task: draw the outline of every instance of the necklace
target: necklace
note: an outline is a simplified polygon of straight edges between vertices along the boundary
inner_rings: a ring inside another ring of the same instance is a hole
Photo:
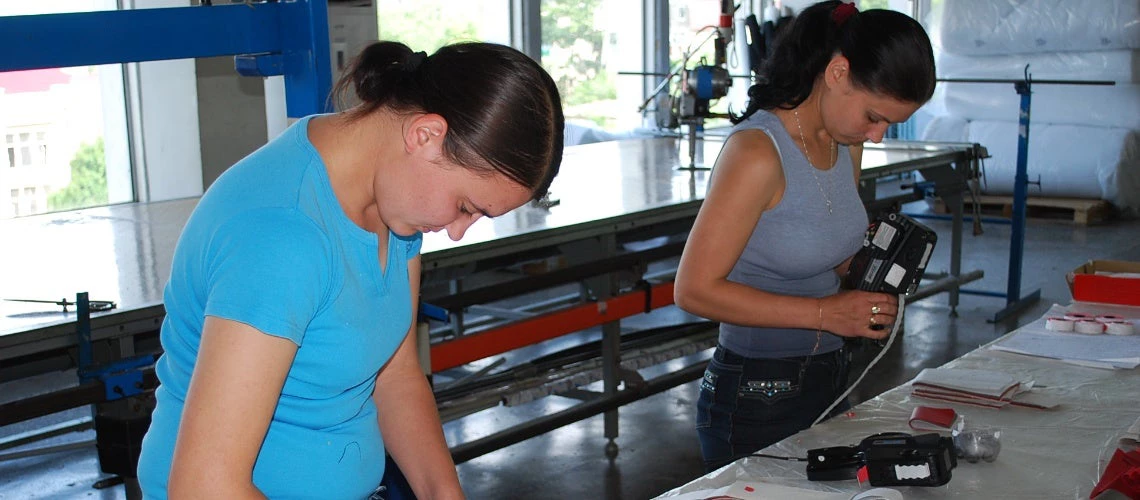
[[[831,176],[828,176],[828,189],[825,191],[819,178],[816,166],[812,161],[807,147],[805,137],[798,116],[798,110],[793,110],[793,114],[799,134],[805,157],[809,164],[813,176],[821,194],[824,198],[829,215],[831,215],[833,210],[829,194],[831,190]],[[829,166],[834,165],[837,154],[837,148],[833,139],[830,144],[830,161]]]

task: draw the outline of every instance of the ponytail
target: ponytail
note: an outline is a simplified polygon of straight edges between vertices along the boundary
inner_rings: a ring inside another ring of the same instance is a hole
[[[374,42],[360,53],[334,88],[333,94],[343,108],[351,91],[359,103],[347,112],[354,116],[363,116],[383,107],[399,113],[428,113],[441,115],[449,125],[443,146],[445,155],[455,163],[476,171],[501,173],[513,181],[532,190],[535,200],[543,197],[559,168],[563,149],[564,119],[560,97],[554,81],[538,63],[513,48],[492,43],[464,43],[444,46],[430,56],[397,42]]]
[[[929,39],[921,25],[909,16],[893,11],[877,9],[858,12],[853,5],[837,0],[829,0],[814,4],[805,9],[777,35],[772,54],[764,63],[757,77],[757,83],[749,89],[749,105],[743,114],[733,121],[743,121],[758,110],[791,109],[798,106],[811,95],[816,81],[836,54],[848,58],[852,83],[859,88],[907,102],[923,104],[932,97],[936,81],[933,53]]]

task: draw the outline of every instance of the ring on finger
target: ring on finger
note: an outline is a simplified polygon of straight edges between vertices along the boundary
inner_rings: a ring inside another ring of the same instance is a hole
[[[871,311],[872,315],[878,314],[882,311],[879,305],[876,304],[872,306]]]
[[[872,326],[877,325],[877,323],[874,315],[871,315],[870,320],[870,325]]]

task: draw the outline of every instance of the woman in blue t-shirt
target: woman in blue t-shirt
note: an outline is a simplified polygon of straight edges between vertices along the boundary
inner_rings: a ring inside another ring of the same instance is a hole
[[[164,299],[167,314],[160,333],[164,353],[157,363],[157,404],[139,461],[139,481],[146,498],[369,498],[385,473],[385,452],[393,457],[419,498],[453,499],[463,496],[443,434],[431,389],[418,362],[414,332],[420,273],[421,233],[444,230],[456,241],[478,218],[499,216],[545,194],[562,159],[563,117],[558,90],[549,75],[530,58],[508,47],[481,42],[445,46],[430,56],[394,42],[376,42],[364,50],[336,88],[337,96],[357,103],[344,112],[302,118],[280,136],[228,169],[203,196],[179,238]]]
[[[749,93],[750,103],[718,156],[709,189],[686,244],[676,277],[675,300],[682,309],[721,322],[718,346],[701,383],[696,422],[706,468],[713,470],[808,427],[845,391],[849,361],[842,337],[884,338],[898,313],[898,298],[885,294],[839,289],[839,283],[864,238],[868,220],[857,189],[863,141],[881,142],[888,125],[904,121],[932,95],[936,81],[931,44],[921,25],[904,14],[885,10],[858,12],[853,4],[832,0],[806,7],[777,37],[773,51]]]

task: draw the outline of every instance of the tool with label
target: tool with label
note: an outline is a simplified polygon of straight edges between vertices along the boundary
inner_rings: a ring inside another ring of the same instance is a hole
[[[941,486],[950,481],[952,470],[957,464],[953,441],[936,433],[923,434],[915,436],[898,432],[876,434],[866,438],[857,446],[819,448],[808,450],[807,478],[814,481],[846,480],[867,477],[871,486]]]
[[[929,228],[904,215],[897,213],[890,213],[876,219],[869,227],[861,250],[853,257],[846,279],[846,288],[894,294],[911,294],[917,289],[937,240],[937,234]]]

